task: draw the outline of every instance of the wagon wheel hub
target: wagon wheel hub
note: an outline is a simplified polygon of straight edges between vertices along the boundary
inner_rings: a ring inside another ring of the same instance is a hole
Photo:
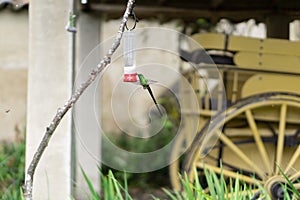
[[[266,188],[269,194],[272,198],[272,199],[276,199],[281,200],[285,199],[284,196],[285,191],[284,190],[284,185],[286,185],[286,181],[280,176],[273,176],[267,180],[265,184],[265,188]],[[289,192],[289,196],[292,197],[292,193]]]

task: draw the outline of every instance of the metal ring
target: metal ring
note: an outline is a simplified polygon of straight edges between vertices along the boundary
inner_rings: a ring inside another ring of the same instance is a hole
[[[126,22],[125,26],[127,30],[132,31],[134,29],[135,29],[137,22],[138,21],[134,12],[133,11],[128,15],[131,16],[134,21],[134,23],[133,27],[129,29],[127,26],[127,22]]]

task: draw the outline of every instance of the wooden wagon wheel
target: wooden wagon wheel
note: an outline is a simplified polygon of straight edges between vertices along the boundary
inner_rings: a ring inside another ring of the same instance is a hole
[[[170,158],[172,162],[169,167],[169,172],[170,182],[174,190],[179,191],[181,186],[178,174],[180,170],[180,160],[177,155],[181,155],[184,150],[185,152],[185,145],[184,147],[185,141],[184,135],[185,134],[181,133],[180,134],[174,143],[173,147],[172,148],[171,158]]]
[[[270,195],[275,199],[283,199],[281,191],[281,185],[285,180],[280,172],[279,167],[295,185],[298,190],[300,189],[299,181],[300,177],[300,95],[283,93],[268,93],[266,94],[253,96],[239,101],[224,111],[216,115],[211,121],[207,123],[197,135],[194,140],[184,162],[183,170],[186,171],[190,179],[193,180],[194,174],[194,168],[196,168],[198,175],[201,175],[204,168],[213,170],[218,175],[221,171],[224,177],[235,179],[238,173],[239,179],[249,184],[259,183],[265,187]],[[222,160],[222,171],[219,166],[219,160]]]
[[[170,155],[170,159],[171,163],[169,166],[169,172],[170,182],[174,190],[178,191],[181,189],[181,185],[179,177],[179,173],[182,166],[184,155],[184,153],[188,150],[192,143],[197,133],[197,130],[188,133],[183,129],[178,135],[172,146],[172,151]],[[192,124],[194,120],[186,120],[190,122],[185,122],[185,126],[189,126],[191,122]],[[205,121],[203,118],[199,124],[201,124]],[[189,116],[192,117],[200,117],[197,115],[193,115],[195,116]]]

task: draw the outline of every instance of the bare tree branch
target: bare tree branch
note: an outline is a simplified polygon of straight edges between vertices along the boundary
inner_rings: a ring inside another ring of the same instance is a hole
[[[129,16],[131,13],[135,3],[135,0],[128,0],[127,6],[125,11],[121,22],[115,39],[111,47],[108,51],[106,55],[100,62],[97,67],[92,70],[87,80],[83,83],[76,90],[72,95],[70,99],[65,103],[63,107],[59,108],[56,114],[50,124],[46,129],[46,131],[42,140],[40,143],[38,148],[34,155],[32,160],[28,168],[26,175],[25,182],[23,188],[24,196],[25,200],[32,200],[33,182],[34,174],[39,161],[49,142],[51,137],[64,116],[68,111],[80,97],[86,89],[106,67],[110,64],[112,56],[116,50],[119,46],[122,38],[123,31]]]

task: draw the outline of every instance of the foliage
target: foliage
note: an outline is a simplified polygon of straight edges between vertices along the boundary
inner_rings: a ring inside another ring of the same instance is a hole
[[[0,196],[2,200],[22,199],[22,195],[21,186],[24,181],[25,157],[25,141],[23,137],[17,141],[13,143],[6,142],[4,141],[0,142]]]
[[[292,182],[286,175],[279,166],[276,167],[278,167],[280,172],[286,181],[287,182],[287,186],[285,186],[285,194],[289,192],[291,192],[293,194],[298,198],[296,199],[300,199],[300,194],[298,190],[296,188]],[[286,196],[289,198],[289,195]],[[299,184],[299,179],[298,182]]]
[[[125,180],[123,185],[115,178],[112,172],[113,171],[109,171],[107,175],[104,175],[99,169],[99,171],[101,175],[101,185],[102,195],[99,195],[96,191],[90,180],[87,176],[83,169],[81,168],[82,173],[86,182],[88,186],[91,197],[87,195],[87,199],[92,200],[101,200],[99,199],[108,200],[132,200],[132,197],[129,195],[128,190],[127,182],[126,173],[124,173],[124,180]]]
[[[235,179],[228,179],[224,178],[223,174],[217,175],[213,170],[209,169],[204,169],[204,172],[207,188],[203,188],[200,182],[201,182],[198,176],[196,177],[194,182],[191,183],[187,175],[181,176],[180,177],[182,188],[182,192],[177,192],[175,191],[171,192],[165,189],[164,190],[172,200],[212,200],[216,199],[237,200],[263,199],[267,200],[271,200],[271,198],[263,186],[257,183],[254,185],[249,185],[239,179],[239,175],[237,174]],[[299,192],[293,184],[284,173],[280,168],[281,175],[285,178],[287,184],[282,184],[284,199],[288,200],[299,199]],[[194,173],[197,173],[196,169]],[[259,189],[255,191],[254,189]]]
[[[173,200],[205,200],[224,199],[233,200],[237,199],[242,200],[251,199],[255,195],[250,192],[250,188],[244,183],[241,182],[237,176],[234,183],[231,178],[228,182],[221,173],[219,176],[212,171],[213,170],[204,169],[205,178],[207,183],[207,188],[203,188],[198,177],[196,177],[194,183],[191,183],[187,175],[185,173],[183,177],[180,177],[181,182],[183,189],[181,192],[172,192],[164,190],[169,196]]]
[[[216,199],[237,200],[263,199],[270,200],[271,198],[264,189],[262,185],[257,185],[260,191],[257,193],[252,193],[253,186],[248,185],[239,179],[238,174],[235,179],[225,179],[223,175],[218,175],[211,170],[207,169],[204,169],[205,180],[207,181],[207,188],[203,188],[198,177],[197,176],[192,184],[187,175],[180,176],[180,180],[182,185],[182,189],[180,192],[176,191],[171,191],[163,188],[163,190],[171,200],[212,200]],[[102,199],[106,200],[133,200],[129,193],[127,184],[126,177],[122,180],[125,180],[123,185],[119,183],[110,170],[106,176],[101,173],[102,180],[102,184],[101,186],[103,193]],[[289,192],[292,192],[299,199],[299,193],[288,178],[283,174],[289,186],[284,186],[284,193],[285,199],[295,199],[295,197],[290,197]],[[84,173],[84,177],[85,177],[90,189],[90,192],[93,196],[92,200],[100,200],[100,196],[93,191],[95,191],[88,178]],[[158,197],[152,196],[153,200],[160,200]]]
[[[176,134],[177,131],[180,124],[180,111],[179,104],[177,100],[170,92],[171,91],[166,91],[164,96],[162,96],[158,99],[158,103],[163,106],[167,113],[168,117],[164,123],[163,128],[156,134],[151,137],[147,138],[143,138],[133,137],[127,134],[123,133],[119,135],[113,134],[108,134],[109,140],[117,146],[129,152],[143,153],[152,152],[162,148],[168,144],[169,144]],[[127,175],[127,180],[124,180],[123,172],[118,171],[103,165],[101,169],[103,173],[107,173],[111,170],[114,174],[117,179],[123,181],[127,181],[130,186],[137,186],[143,188],[148,188],[150,185],[152,188],[165,186],[169,184],[168,173],[168,167],[163,168],[155,172],[145,173],[137,173],[139,174],[129,173]],[[162,157],[156,157],[158,158],[152,161],[158,163],[165,162],[166,158]],[[102,144],[102,152],[108,152],[110,151],[106,149],[105,144]],[[137,164],[135,159],[132,161],[127,161],[127,163],[131,163],[133,165]],[[109,153],[105,154],[102,156],[110,156]],[[111,157],[106,159],[112,159]]]

